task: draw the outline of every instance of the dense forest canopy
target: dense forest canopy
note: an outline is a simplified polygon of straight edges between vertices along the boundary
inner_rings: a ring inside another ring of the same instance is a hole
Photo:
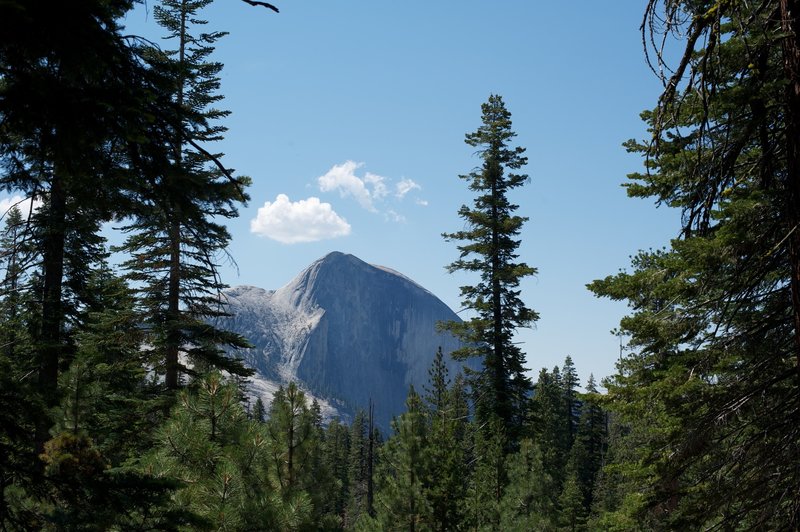
[[[426,388],[409,390],[405,412],[394,419],[389,435],[375,429],[372,403],[352,417],[323,424],[320,409],[295,382],[279,388],[269,406],[247,399],[242,386],[252,371],[228,352],[248,345],[245,338],[209,324],[224,313],[218,267],[232,238],[225,224],[248,200],[249,178],[235,173],[214,146],[226,133],[221,64],[214,60],[214,44],[226,35],[202,16],[210,0],[165,0],[153,9],[167,46],[122,34],[120,22],[135,3],[121,0],[58,3],[13,0],[0,3],[0,188],[36,200],[37,207],[3,213],[0,240],[0,526],[4,530],[794,530],[800,527],[800,37],[800,6],[796,0],[650,0],[642,6],[644,55],[665,86],[653,109],[642,113],[651,136],[626,142],[626,149],[643,157],[644,169],[630,176],[627,193],[680,209],[684,217],[667,248],[639,252],[628,270],[590,283],[595,294],[629,303],[632,312],[619,325],[629,340],[616,374],[604,380],[605,395],[591,376],[582,388],[572,357],[532,379],[513,334],[539,317],[521,298],[520,280],[537,272],[518,255],[524,217],[515,214],[525,150],[512,144],[511,114],[498,94],[483,103],[480,126],[464,140],[478,151],[481,166],[462,177],[475,201],[457,211],[465,229],[443,235],[461,255],[447,268],[475,275],[461,294],[474,319],[442,325],[466,342],[457,356],[480,356],[482,370],[450,375],[440,349],[431,367]],[[100,227],[110,221],[121,224],[127,238],[110,250]],[[265,17],[279,11],[269,3],[243,0]],[[112,267],[111,252],[126,258]],[[666,50],[684,50],[671,60]]]

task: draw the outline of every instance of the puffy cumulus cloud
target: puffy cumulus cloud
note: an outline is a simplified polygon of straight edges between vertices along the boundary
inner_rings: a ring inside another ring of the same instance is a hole
[[[313,197],[303,200],[292,202],[286,194],[279,194],[273,202],[266,201],[264,206],[258,209],[257,215],[251,222],[251,232],[287,244],[318,241],[349,235],[351,231],[351,226],[333,210],[331,204],[320,202],[319,198]]]
[[[11,196],[13,197],[0,198],[0,218],[5,217],[11,208],[16,205],[22,214],[23,218],[26,218],[31,208],[31,198],[24,198],[18,195]],[[33,210],[38,209],[42,204],[41,200],[33,200]]]
[[[335,165],[325,174],[317,179],[319,187],[322,192],[328,192],[338,190],[342,197],[351,196],[364,208],[372,212],[377,212],[375,202],[383,199],[388,193],[388,188],[384,177],[367,172],[363,178],[356,176],[356,170],[360,168],[365,164],[348,160],[340,165]]]
[[[395,195],[400,199],[404,198],[406,194],[413,190],[419,190],[422,188],[417,183],[410,179],[405,178],[396,183],[395,190]]]

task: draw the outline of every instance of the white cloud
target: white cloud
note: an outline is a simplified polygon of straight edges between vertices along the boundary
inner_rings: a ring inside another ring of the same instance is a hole
[[[12,207],[16,205],[22,213],[23,218],[27,218],[31,207],[31,198],[24,198],[18,195],[13,196],[0,199],[0,218],[4,218]],[[36,200],[32,202],[34,210],[38,209],[42,204],[41,200]]]
[[[317,179],[320,191],[325,192],[338,190],[342,197],[351,196],[357,200],[362,207],[372,212],[377,212],[374,203],[383,199],[388,193],[384,177],[367,172],[364,178],[357,177],[354,172],[365,164],[348,161],[340,165],[335,165],[325,174]]]
[[[351,231],[351,226],[333,210],[331,204],[320,202],[319,198],[313,197],[295,202],[291,202],[287,195],[279,193],[274,202],[265,202],[264,206],[258,209],[257,216],[251,222],[251,232],[287,244],[316,241],[349,235]]]
[[[388,189],[385,183],[385,178],[381,176],[368,172],[367,172],[363,181],[372,188],[371,196],[375,199],[379,200],[384,198],[388,193]]]
[[[406,194],[415,189],[419,190],[422,188],[417,183],[410,179],[404,178],[395,185],[396,190],[395,194],[398,198],[402,199]]]
[[[366,171],[361,177],[356,173],[365,163],[348,160],[341,164],[335,165],[325,174],[317,178],[317,184],[321,192],[338,191],[341,197],[352,197],[365,209],[374,213],[381,213],[386,221],[405,222],[407,218],[390,207],[392,204],[396,205],[403,201],[410,192],[423,189],[420,185],[407,177],[393,183],[391,179]],[[414,202],[419,205],[426,206],[429,202],[415,197]]]
[[[395,222],[401,223],[405,223],[406,219],[404,215],[399,214],[395,211],[390,209],[385,214],[386,219]]]

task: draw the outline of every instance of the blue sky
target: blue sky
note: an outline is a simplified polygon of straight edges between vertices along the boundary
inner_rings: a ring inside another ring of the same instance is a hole
[[[584,285],[625,267],[636,250],[665,245],[678,231],[678,214],[644,200],[628,199],[620,185],[628,173],[641,169],[640,157],[626,153],[620,143],[646,134],[638,114],[655,103],[661,86],[644,61],[639,30],[644,2],[627,0],[608,2],[454,1],[276,0],[280,15],[233,0],[219,0],[206,11],[207,29],[231,32],[218,45],[215,58],[225,64],[222,76],[223,107],[231,111],[226,139],[219,146],[229,167],[252,177],[251,202],[229,226],[234,237],[230,250],[239,268],[225,267],[224,278],[229,285],[249,284],[271,289],[280,287],[311,262],[333,250],[351,253],[366,261],[395,268],[430,290],[455,310],[460,309],[459,286],[475,279],[465,274],[446,274],[445,265],[457,258],[456,244],[444,242],[440,235],[464,227],[456,210],[473,198],[459,177],[481,164],[463,137],[480,126],[480,105],[493,93],[502,95],[513,118],[518,144],[527,148],[529,184],[512,194],[521,215],[530,217],[521,234],[520,258],[540,271],[521,285],[523,300],[542,315],[535,329],[518,334],[533,378],[541,367],[552,367],[571,354],[584,383],[590,372],[598,378],[612,374],[620,343],[609,332],[626,312],[626,305],[595,299]],[[127,31],[156,39],[164,32],[154,24],[151,2],[126,16]]]

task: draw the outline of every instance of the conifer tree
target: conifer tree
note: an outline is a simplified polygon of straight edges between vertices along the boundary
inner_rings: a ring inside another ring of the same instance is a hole
[[[598,295],[627,301],[633,312],[620,323],[629,340],[629,354],[618,364],[618,373],[607,385],[614,409],[643,439],[629,465],[638,467],[647,487],[637,520],[655,519],[659,526],[676,529],[741,527],[750,529],[797,528],[800,523],[800,471],[794,466],[800,447],[800,266],[800,40],[800,5],[794,0],[766,0],[762,2],[707,2],[650,0],[642,28],[645,43],[666,42],[664,50],[683,50],[672,63],[659,47],[647,49],[655,71],[664,73],[664,89],[654,109],[642,115],[651,133],[643,141],[628,141],[626,148],[645,157],[645,170],[630,176],[628,195],[649,198],[682,211],[681,225],[667,249],[639,252],[630,269],[590,285]]]
[[[587,525],[592,529],[621,531],[645,527],[655,528],[656,524],[641,511],[646,501],[648,473],[641,470],[636,461],[639,457],[639,449],[646,439],[648,427],[639,425],[634,429],[620,422],[619,417],[611,414],[607,426],[607,438],[606,451],[603,457],[603,465],[597,475],[592,496],[591,516]]]
[[[567,426],[568,446],[571,446],[575,438],[578,426],[579,408],[579,402],[577,396],[577,388],[580,384],[576,369],[570,356],[567,355],[563,364],[561,371],[564,406],[564,415]]]
[[[567,414],[564,395],[563,380],[559,369],[556,365],[550,373],[544,368],[540,371],[531,406],[531,420],[530,429],[533,438],[539,446],[542,453],[542,461],[544,469],[552,480],[556,489],[560,491],[564,477],[563,472],[567,461],[570,448],[568,431],[570,424],[570,418]]]
[[[158,479],[127,467],[128,460],[148,452],[154,444],[154,431],[163,418],[163,403],[155,385],[147,381],[139,317],[134,308],[134,294],[123,281],[106,269],[92,274],[86,288],[93,297],[87,308],[83,329],[76,334],[76,354],[69,367],[60,377],[61,402],[54,412],[54,437],[45,446],[49,461],[48,471],[60,497],[68,494],[67,502],[71,509],[59,508],[55,514],[68,515],[72,527],[82,520],[97,526],[118,527],[123,529],[139,526],[159,527],[191,522],[191,513],[178,509],[169,509],[169,499],[178,486],[172,479]],[[77,445],[80,453],[102,465],[102,473],[68,480],[83,501],[70,500],[74,497],[63,491],[63,454]],[[74,512],[82,508],[86,515]]]
[[[439,348],[429,371],[429,382],[424,400],[427,405],[426,414],[429,419],[428,440],[428,451],[430,464],[429,485],[427,492],[427,499],[431,509],[431,528],[440,531],[459,529],[464,518],[464,507],[469,481],[467,473],[469,469],[467,450],[468,445],[469,409],[464,387],[463,377],[459,374],[451,387],[442,351]]]
[[[41,408],[36,408],[35,391],[31,386],[31,379],[24,376],[36,373],[37,368],[32,341],[32,330],[35,326],[36,320],[32,312],[31,273],[28,268],[36,256],[30,244],[26,223],[19,209],[15,205],[5,215],[3,228],[0,234],[0,352],[0,372],[3,382],[0,397],[0,425],[3,429],[0,433],[0,452],[6,460],[0,458],[0,469],[4,472],[0,478],[0,485],[11,485],[15,467],[34,463],[30,456],[18,462],[12,458],[19,453],[25,454],[25,442],[32,443],[28,437],[34,432],[29,424],[32,420],[31,415],[42,414]],[[0,489],[0,507],[8,507],[2,504],[4,489]],[[4,516],[0,511],[0,524]],[[22,408],[27,403],[31,408]]]
[[[585,530],[587,516],[588,512],[584,504],[584,495],[581,486],[578,471],[572,468],[568,468],[566,479],[558,503],[560,510],[559,520],[562,530],[574,532]]]
[[[537,270],[518,260],[519,235],[526,218],[514,214],[518,206],[510,202],[508,193],[523,185],[528,179],[527,175],[514,173],[527,163],[523,148],[510,146],[515,135],[511,128],[511,116],[500,96],[492,94],[482,108],[482,125],[474,132],[466,135],[465,143],[477,148],[483,163],[479,169],[461,177],[468,182],[469,189],[477,194],[472,207],[462,206],[458,214],[466,223],[466,230],[442,234],[446,240],[459,242],[460,258],[448,266],[449,272],[464,271],[478,273],[480,278],[476,284],[460,287],[464,307],[474,312],[475,316],[464,322],[450,322],[444,326],[461,339],[466,345],[452,354],[456,358],[481,357],[484,370],[475,376],[472,383],[476,400],[476,417],[482,422],[498,417],[513,444],[520,436],[526,404],[532,385],[525,375],[524,356],[519,347],[512,342],[517,328],[531,326],[539,316],[520,300],[519,284],[525,277],[535,274]]]
[[[87,288],[93,299],[86,308],[83,329],[76,334],[76,354],[69,368],[60,377],[63,398],[54,415],[54,432],[66,431],[91,437],[102,454],[113,466],[118,466],[131,455],[139,455],[152,444],[151,433],[163,416],[159,414],[163,407],[155,386],[148,382],[146,374],[147,355],[142,346],[144,336],[140,326],[140,317],[135,310],[135,295],[122,279],[106,269],[92,273]]]
[[[183,108],[169,97],[174,94],[176,62],[163,61],[152,49],[144,53],[139,40],[121,34],[120,18],[134,5],[129,0],[89,1],[74,5],[13,1],[0,5],[0,189],[41,201],[43,205],[25,223],[24,244],[31,244],[36,266],[5,278],[23,299],[15,301],[0,294],[13,321],[0,323],[3,345],[0,367],[0,529],[40,529],[46,524],[58,529],[169,529],[193,524],[180,508],[164,509],[175,486],[169,475],[148,485],[146,475],[114,467],[143,446],[152,425],[162,418],[157,412],[144,412],[141,356],[141,338],[136,335],[140,322],[102,293],[114,282],[95,284],[97,270],[102,270],[106,252],[98,227],[104,222],[143,214],[164,198],[175,200],[169,206],[188,206],[191,195],[204,200],[208,217],[230,214],[229,204],[207,198],[220,198],[220,189],[239,188],[241,180],[225,185],[182,182],[183,192],[153,189],[170,170],[176,137],[189,130],[207,135],[192,140],[200,145],[216,133],[195,118],[186,118],[186,109],[203,102],[187,90]],[[208,354],[230,339],[197,323],[205,335],[194,334],[192,347]],[[19,246],[4,246],[2,252],[12,250],[11,271],[35,264],[23,262]],[[196,226],[201,241],[219,236],[214,225]],[[217,248],[197,246],[193,249],[204,255],[191,269],[205,273],[199,265]],[[195,315],[204,315],[202,305],[213,301],[198,298],[192,305]],[[18,289],[29,284],[33,298]]]
[[[411,386],[406,403],[406,411],[393,421],[394,434],[382,448],[381,471],[376,507],[377,513],[376,520],[381,529],[402,529],[411,532],[431,529],[433,520],[428,491],[432,466],[428,436],[428,424],[421,399]]]
[[[263,423],[267,420],[267,413],[262,399],[259,395],[254,404],[251,416],[252,416],[252,419],[258,422]]]
[[[192,512],[198,520],[197,525],[219,529],[289,529],[295,518],[294,510],[303,506],[300,500],[296,507],[282,512],[284,504],[275,487],[267,485],[272,471],[267,451],[269,438],[264,425],[247,419],[239,400],[239,390],[235,384],[225,381],[218,372],[210,372],[194,388],[181,391],[168,421],[159,431],[155,448],[140,460],[139,469],[145,473],[158,477],[178,479],[183,484],[172,500],[173,509],[183,508]]]
[[[428,371],[428,384],[424,386],[425,392],[424,400],[428,407],[432,412],[440,414],[446,412],[448,399],[448,389],[450,384],[447,366],[446,366],[441,346],[439,347]]]
[[[184,527],[192,529],[202,528],[207,523],[189,509],[172,505],[171,498],[178,486],[172,479],[158,479],[133,471],[111,468],[103,455],[87,435],[62,432],[47,442],[40,458],[45,465],[46,486],[50,488],[48,495],[35,501],[36,520],[27,521],[27,526],[40,529],[87,530],[174,530]]]
[[[509,482],[500,504],[501,514],[500,526],[493,529],[515,531],[525,531],[529,530],[546,531],[556,530],[557,520],[555,493],[555,487],[551,477],[545,470],[542,461],[542,449],[528,437],[521,441],[520,450],[507,456],[507,466]]]
[[[583,399],[576,440],[572,447],[578,445],[582,448],[584,458],[580,462],[577,467],[580,482],[584,495],[585,508],[590,509],[592,508],[596,482],[601,469],[605,465],[608,441],[606,414],[600,404],[600,398],[593,375],[590,374]]]
[[[136,210],[133,223],[124,228],[130,235],[120,250],[132,256],[124,265],[131,279],[142,285],[143,305],[155,335],[152,341],[162,353],[166,387],[174,389],[180,385],[179,373],[188,369],[179,362],[180,353],[186,354],[190,362],[201,370],[205,367],[220,368],[235,374],[246,375],[251,373],[238,360],[226,358],[221,347],[245,347],[249,344],[239,335],[218,329],[210,323],[214,318],[225,315],[219,293],[225,286],[218,276],[218,262],[230,239],[227,228],[217,220],[237,216],[236,205],[249,199],[244,191],[249,179],[235,176],[220,163],[221,154],[212,153],[206,146],[221,139],[226,129],[216,122],[229,114],[213,106],[223,98],[218,93],[221,64],[209,59],[214,43],[226,34],[219,32],[192,34],[207,23],[198,14],[212,0],[165,0],[154,11],[156,20],[169,32],[167,38],[175,43],[175,48],[165,53],[149,49],[152,64],[175,76],[171,98],[173,123],[164,147],[169,153],[167,165],[139,192],[144,199]]]
[[[312,457],[318,445],[313,414],[308,405],[304,394],[293,381],[285,388],[281,387],[275,393],[272,401],[266,426],[270,441],[270,452],[276,478],[276,484],[284,495],[288,497],[295,492],[306,490],[315,479],[312,478]]]
[[[335,502],[341,498],[342,487],[337,480],[337,469],[329,461],[327,435],[323,422],[322,408],[316,398],[314,398],[310,409],[314,434],[313,439],[313,446],[310,457],[310,480],[307,490],[313,506],[313,521],[319,530],[332,530],[341,528],[341,513]]]
[[[476,426],[473,421],[471,453],[473,462],[472,472],[467,492],[467,499],[465,517],[465,522],[470,529],[482,530],[486,529],[493,530],[499,528],[501,515],[500,510],[501,501],[508,483],[506,454],[507,439],[502,421],[497,418],[492,418],[483,426]]]
[[[342,424],[338,418],[334,418],[327,426],[324,442],[324,460],[333,479],[335,487],[326,502],[328,512],[337,516],[337,521],[340,525],[344,524],[349,491],[348,461],[349,455],[349,435],[346,425]]]
[[[0,284],[0,342],[3,351],[10,361],[14,360],[22,375],[30,369],[31,359],[27,363],[23,360],[31,356],[29,333],[32,326],[30,316],[25,307],[31,307],[31,267],[37,256],[31,243],[32,237],[29,226],[20,209],[15,205],[6,213],[0,213],[4,218],[3,230],[0,234],[0,270],[2,277]],[[28,355],[23,355],[22,351],[28,351]],[[24,318],[28,313],[28,320]]]
[[[12,209],[6,219],[0,239],[0,261],[2,281],[0,285],[0,363],[0,529],[23,529],[34,526],[38,522],[26,500],[29,495],[41,490],[42,479],[33,437],[38,421],[46,417],[45,409],[32,379],[24,377],[36,374],[37,364],[28,329],[35,323],[30,314],[30,293],[24,289],[28,283],[23,268],[19,268],[25,254],[22,239],[22,217],[17,209]]]
[[[0,188],[43,202],[31,218],[30,235],[40,257],[37,275],[36,327],[32,329],[32,346],[38,368],[37,385],[39,396],[52,408],[58,401],[57,387],[59,371],[68,365],[75,320],[68,323],[80,309],[86,279],[100,248],[96,234],[100,223],[127,213],[133,183],[143,168],[141,146],[151,146],[162,120],[159,109],[160,76],[155,76],[120,31],[119,18],[132,6],[129,1],[85,2],[78,6],[48,6],[27,2],[13,2],[0,5],[0,77],[3,81],[0,91],[0,163],[2,170]],[[41,418],[34,435],[39,452],[49,435],[50,420]],[[160,151],[149,148],[151,157]]]
[[[356,523],[361,515],[367,513],[368,470],[367,461],[368,435],[367,416],[363,409],[358,409],[350,426],[348,466],[348,499],[346,512],[345,527],[350,528]]]

